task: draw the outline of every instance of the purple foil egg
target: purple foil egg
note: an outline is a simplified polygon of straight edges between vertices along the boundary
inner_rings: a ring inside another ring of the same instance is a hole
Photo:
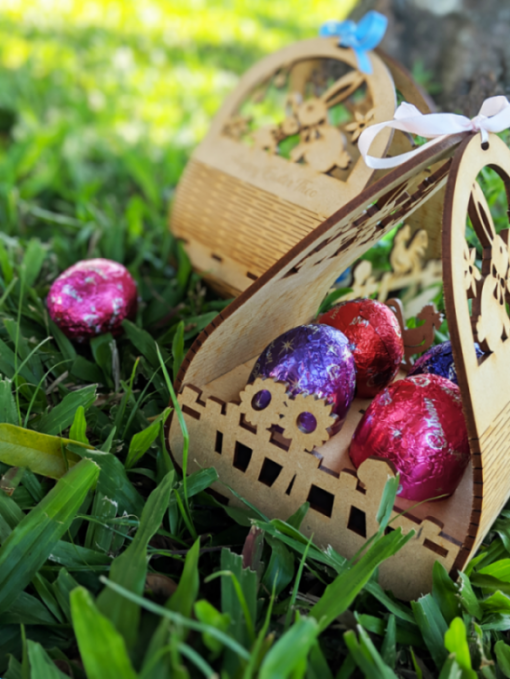
[[[431,374],[437,375],[446,378],[458,386],[458,380],[453,355],[451,341],[447,341],[432,347],[423,354],[414,364],[408,375]],[[474,345],[477,357],[479,358],[485,354],[476,342]]]
[[[257,377],[270,378],[288,383],[288,394],[312,394],[334,405],[333,412],[339,416],[334,429],[339,428],[344,421],[354,396],[356,377],[354,359],[348,345],[348,340],[342,332],[324,324],[299,326],[284,333],[270,343],[264,350],[255,364],[248,382],[253,383]],[[313,423],[304,421],[300,424],[304,431],[313,431]]]
[[[62,273],[51,286],[47,299],[47,306],[51,318],[67,337],[78,342],[84,342],[98,335],[110,332],[115,336],[122,332],[122,321],[134,318],[137,308],[137,289],[135,281],[124,266],[114,261],[99,258],[79,262]]]

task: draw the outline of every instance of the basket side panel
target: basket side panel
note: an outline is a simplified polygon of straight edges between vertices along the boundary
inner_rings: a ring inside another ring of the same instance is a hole
[[[348,462],[337,473],[325,467],[320,446],[327,436],[326,430],[332,407],[309,395],[290,400],[286,393],[286,385],[268,380],[258,380],[239,394],[240,403],[221,403],[212,397],[204,400],[201,391],[189,386],[184,388],[180,399],[192,443],[189,473],[209,465],[215,467],[221,480],[213,488],[236,506],[243,507],[239,496],[262,511],[266,517],[286,520],[307,501],[311,505],[301,527],[306,536],[313,535],[315,544],[322,548],[332,547],[346,558],[352,558],[378,529],[376,514],[386,481],[395,474],[393,468],[384,460],[367,460],[356,473]],[[448,571],[452,569],[461,544],[444,534],[442,522],[427,515],[421,518],[394,508],[392,528],[400,527],[405,534],[414,529],[415,535],[394,560],[390,560],[381,571],[381,583],[401,598],[412,599],[431,590],[432,583],[432,566],[438,559]],[[311,435],[299,431],[296,415],[301,411],[313,412],[317,419],[317,428]],[[252,399],[261,388],[271,391],[270,407],[262,411],[252,408]],[[182,433],[176,420],[169,434],[172,449],[178,456],[183,446]],[[271,423],[278,422],[278,432]]]
[[[474,502],[471,521],[470,556],[475,552],[510,495],[510,477],[506,472],[510,456],[510,324],[506,308],[506,294],[501,286],[506,287],[509,271],[508,233],[496,234],[489,208],[476,179],[481,170],[489,165],[501,175],[508,188],[510,184],[510,151],[499,138],[491,135],[488,149],[483,149],[477,134],[464,143],[454,160],[447,187],[443,227],[443,258],[446,308],[455,360],[472,451],[474,474]],[[466,221],[468,215],[484,250],[480,267],[475,249],[468,246],[466,239]],[[482,360],[476,357],[474,341],[479,342],[486,353]]]

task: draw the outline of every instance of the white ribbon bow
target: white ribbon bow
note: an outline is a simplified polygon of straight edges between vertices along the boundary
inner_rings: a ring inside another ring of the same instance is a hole
[[[510,103],[505,96],[494,96],[485,100],[477,116],[471,119],[461,115],[450,113],[437,113],[423,114],[413,105],[404,102],[395,111],[394,120],[373,125],[365,129],[359,138],[358,147],[367,165],[374,169],[388,169],[400,165],[430,145],[438,143],[441,139],[454,134],[480,132],[482,143],[487,141],[489,132],[498,133],[510,127]],[[411,151],[394,157],[381,159],[368,155],[371,144],[379,132],[385,128],[391,128],[433,140]]]

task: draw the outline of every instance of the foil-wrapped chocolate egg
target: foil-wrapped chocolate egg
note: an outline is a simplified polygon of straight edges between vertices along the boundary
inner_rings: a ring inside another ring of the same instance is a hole
[[[264,350],[256,362],[249,378],[249,384],[259,377],[270,378],[288,383],[288,394],[312,394],[334,405],[333,412],[339,416],[334,429],[338,429],[344,421],[354,395],[355,385],[355,373],[354,360],[348,345],[348,339],[338,330],[326,325],[302,325],[287,331],[271,342]],[[262,391],[261,398],[265,397]]]
[[[409,376],[421,374],[435,374],[446,378],[458,385],[458,380],[453,355],[451,341],[447,341],[432,347],[424,353],[421,357],[417,359],[409,373]],[[476,342],[475,344],[475,351],[478,358],[482,357],[484,353]]]
[[[318,322],[332,326],[343,332],[349,341],[349,345],[354,357],[356,369],[356,396],[363,398],[370,398],[376,395],[394,379],[402,362],[404,350],[401,330],[395,315],[386,305],[372,299],[360,299],[341,303],[319,317]]]
[[[95,336],[110,332],[117,336],[122,330],[121,324],[126,318],[131,319],[135,316],[137,307],[137,286],[129,272],[122,264],[106,259],[99,258],[81,261],[64,271],[52,284],[47,299],[47,305],[50,316],[68,338],[81,343]]]
[[[358,467],[370,456],[385,458],[392,462],[399,473],[401,486],[398,495],[409,500],[420,501],[452,494],[459,483],[470,458],[467,430],[463,413],[459,387],[447,379],[434,375],[417,375],[395,382],[376,396],[366,411],[358,425],[350,445],[349,454],[354,465]]]

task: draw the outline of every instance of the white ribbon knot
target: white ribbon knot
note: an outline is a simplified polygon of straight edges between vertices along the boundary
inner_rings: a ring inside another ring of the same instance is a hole
[[[427,147],[438,142],[448,136],[459,133],[467,133],[480,132],[482,143],[487,142],[489,132],[496,133],[501,132],[510,127],[510,103],[505,96],[495,96],[485,100],[477,116],[471,119],[465,116],[451,113],[438,113],[422,114],[414,105],[404,102],[396,110],[393,120],[373,125],[365,129],[359,138],[358,147],[367,165],[374,169],[388,169],[400,165]],[[368,155],[371,144],[379,132],[385,128],[391,128],[433,140],[426,144],[406,153],[394,157],[381,159]]]

